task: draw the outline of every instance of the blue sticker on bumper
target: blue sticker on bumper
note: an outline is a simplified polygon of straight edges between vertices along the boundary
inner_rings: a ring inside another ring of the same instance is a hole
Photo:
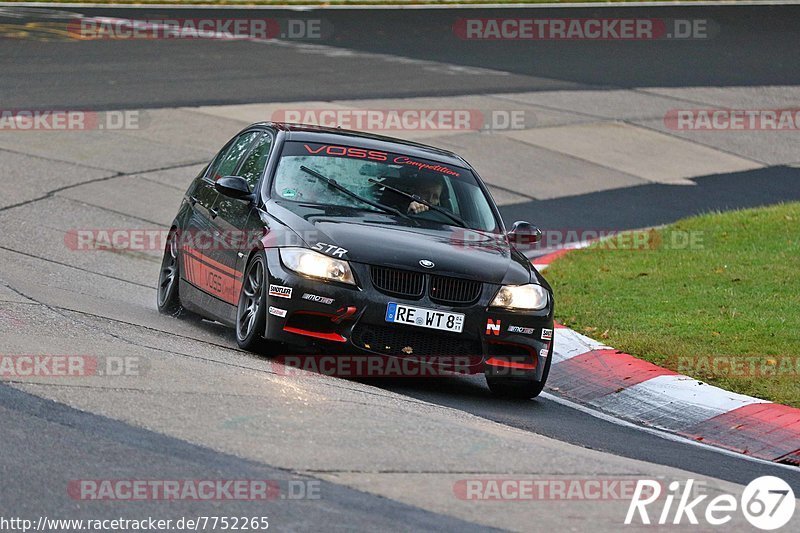
[[[393,302],[390,302],[387,307],[385,318],[385,321],[390,322],[394,322],[396,313],[397,304]]]

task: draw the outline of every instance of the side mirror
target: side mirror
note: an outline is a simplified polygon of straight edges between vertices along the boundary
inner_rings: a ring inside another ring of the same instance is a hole
[[[227,176],[218,179],[215,183],[215,190],[228,197],[236,199],[252,201],[254,197],[247,182],[244,178],[237,176]]]
[[[541,230],[537,227],[525,221],[516,221],[513,225],[511,230],[507,234],[509,241],[516,247],[524,249],[528,248],[537,243],[541,240],[542,236]]]

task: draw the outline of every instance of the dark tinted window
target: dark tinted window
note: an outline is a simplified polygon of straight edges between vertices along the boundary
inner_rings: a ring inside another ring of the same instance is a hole
[[[239,171],[239,176],[243,177],[248,183],[251,189],[253,189],[264,171],[269,155],[272,142],[272,136],[267,133],[262,133],[256,142],[254,147],[245,161]]]
[[[222,177],[232,175],[238,167],[240,161],[247,152],[252,142],[259,132],[247,132],[235,139],[226,150],[222,152],[212,164],[208,178],[215,181]]]

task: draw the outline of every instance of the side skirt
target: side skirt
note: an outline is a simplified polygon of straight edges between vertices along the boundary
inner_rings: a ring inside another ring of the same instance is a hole
[[[185,308],[205,318],[215,320],[230,327],[235,327],[236,313],[237,307],[208,294],[181,278],[179,286],[179,292],[181,303]]]

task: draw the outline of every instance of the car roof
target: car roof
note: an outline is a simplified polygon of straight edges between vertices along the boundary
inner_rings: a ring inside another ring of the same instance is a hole
[[[250,126],[268,126],[287,133],[286,140],[339,144],[358,143],[358,147],[396,153],[428,159],[432,159],[438,162],[466,168],[471,168],[469,164],[460,156],[452,152],[423,144],[391,137],[344,129],[313,125],[277,122],[261,122]]]

